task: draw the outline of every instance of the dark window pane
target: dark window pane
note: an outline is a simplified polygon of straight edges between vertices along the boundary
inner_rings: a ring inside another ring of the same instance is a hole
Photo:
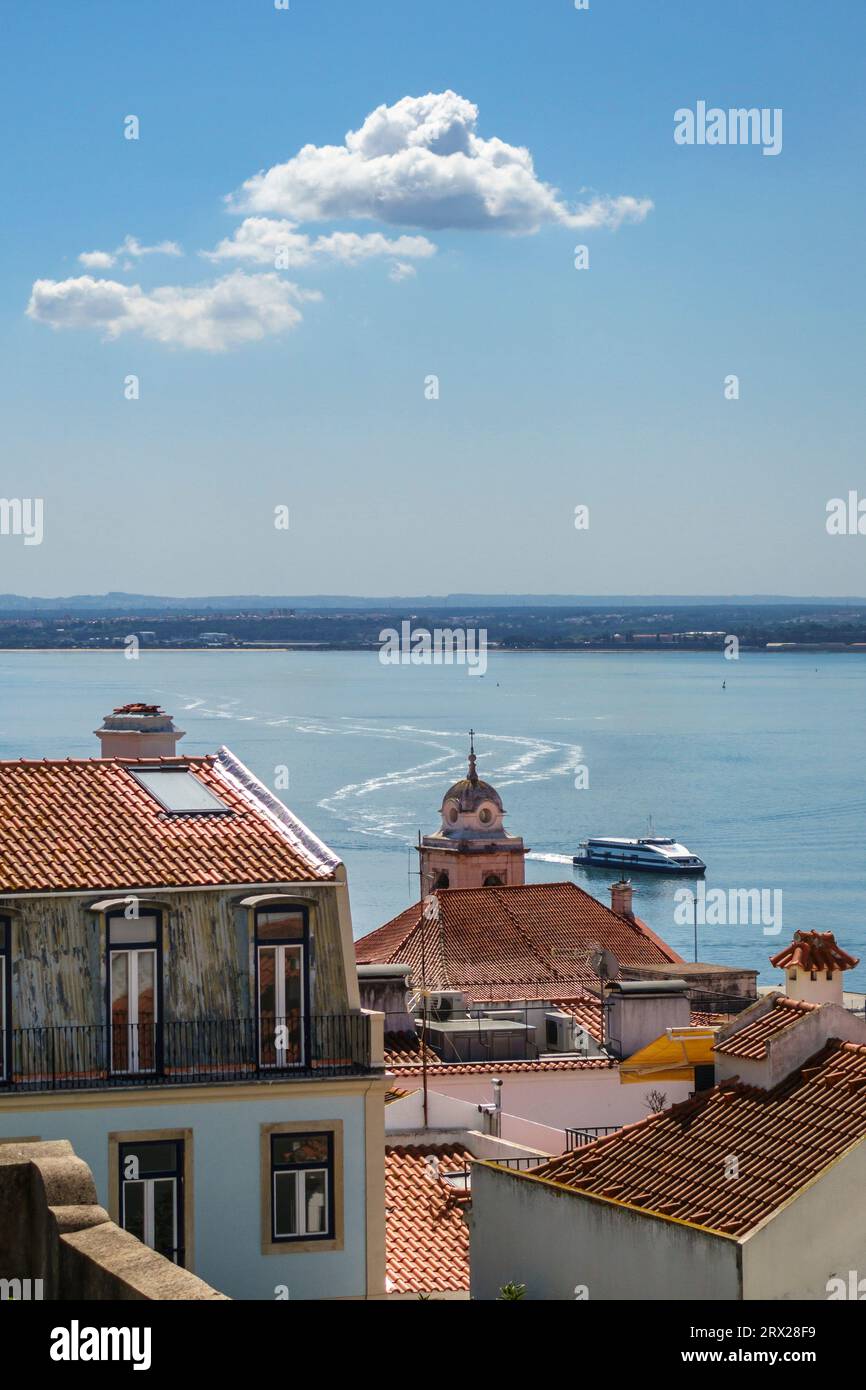
[[[4,949],[7,944],[7,924],[0,920],[0,950]]]
[[[279,1236],[289,1236],[298,1234],[297,1212],[296,1175],[292,1173],[275,1173],[274,1178],[274,1235]]]
[[[257,914],[256,927],[258,937],[262,940],[301,940],[303,936],[304,918],[302,913],[295,910],[279,910],[277,911],[264,911]]]
[[[145,1184],[141,1182],[125,1182],[123,1188],[123,1224],[125,1229],[140,1240],[144,1241],[145,1227]]]
[[[142,1177],[155,1172],[168,1172],[172,1173],[177,1171],[177,1145],[174,1141],[124,1145],[122,1152],[122,1166],[129,1156],[134,1156],[138,1162],[138,1175]]]
[[[274,1135],[272,1143],[273,1161],[276,1166],[313,1163],[327,1164],[329,1160],[330,1134],[295,1134],[293,1135]]]
[[[171,1260],[175,1258],[177,1242],[176,1225],[176,1184],[174,1179],[156,1179],[154,1183],[154,1249]]]

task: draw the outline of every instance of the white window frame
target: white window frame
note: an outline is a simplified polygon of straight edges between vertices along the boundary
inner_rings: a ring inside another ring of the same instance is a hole
[[[172,1190],[172,1249],[178,1250],[178,1183],[176,1177],[166,1176],[158,1176],[133,1179],[122,1179],[121,1206],[121,1225],[126,1231],[126,1201],[128,1188],[137,1187],[144,1187],[144,1243],[155,1250],[155,1187],[157,1183],[170,1183]]]
[[[272,1189],[274,1238],[280,1240],[303,1239],[308,1237],[326,1239],[330,1238],[329,1184],[331,1179],[330,1171],[327,1166],[318,1168],[301,1168],[294,1170],[287,1168],[278,1168],[273,1171],[273,1182]],[[277,1180],[286,1178],[293,1180],[295,1184],[295,1208],[298,1218],[298,1229],[294,1231],[277,1231]],[[307,1224],[306,1177],[322,1175],[324,1190],[324,1215],[323,1230],[308,1231]]]

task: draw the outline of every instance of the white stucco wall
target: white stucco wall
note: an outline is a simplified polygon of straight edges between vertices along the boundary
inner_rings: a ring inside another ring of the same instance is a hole
[[[428,1090],[427,1114],[425,1118],[422,1091],[420,1087],[409,1095],[385,1106],[385,1123],[386,1135],[399,1131],[416,1130],[425,1132],[425,1143],[437,1142],[436,1130],[484,1130],[484,1118],[479,1112],[477,1102],[456,1099],[441,1092]],[[524,1147],[531,1152],[547,1155],[559,1154],[565,1146],[563,1131],[533,1123],[517,1116],[503,1113],[501,1117],[501,1138]]]
[[[70,1140],[76,1154],[91,1167],[100,1204],[109,1207],[109,1134],[115,1132],[193,1129],[194,1257],[188,1265],[204,1280],[234,1299],[274,1300],[276,1286],[287,1286],[291,1300],[364,1297],[367,1292],[366,1260],[365,1101],[363,1090],[334,1082],[333,1093],[299,1084],[288,1093],[262,1084],[243,1099],[223,1098],[219,1087],[203,1087],[180,1098],[168,1086],[125,1103],[110,1091],[81,1093],[76,1104],[52,1105],[52,1096],[44,1096],[45,1106],[15,1108],[11,1097],[0,1108],[0,1139],[22,1136]],[[260,1126],[287,1121],[309,1124],[331,1120],[343,1122],[343,1172],[344,1246],[338,1251],[291,1251],[270,1256],[261,1252]]]
[[[848,1282],[849,1271],[858,1271],[858,1278],[866,1278],[866,1207],[862,1198],[866,1187],[866,1141],[862,1141],[803,1192],[743,1242],[744,1297],[748,1299],[827,1299],[827,1280],[838,1275]]]
[[[590,1127],[628,1124],[644,1118],[650,1113],[646,1104],[649,1091],[655,1088],[665,1093],[668,1106],[686,1099],[693,1088],[692,1081],[621,1084],[617,1068],[549,1072],[429,1074],[428,1089],[477,1103],[492,1101],[492,1076],[498,1074],[503,1081],[502,1104],[504,1112],[562,1132],[568,1127]],[[407,1087],[420,1085],[420,1077],[402,1080],[397,1076],[394,1083]]]
[[[495,1301],[504,1282],[525,1283],[527,1300],[575,1300],[575,1286],[587,1286],[589,1300],[730,1300],[740,1298],[738,1242],[675,1223],[640,1215],[606,1202],[587,1199],[511,1173],[476,1165],[473,1171],[472,1211],[469,1218],[472,1298]]]

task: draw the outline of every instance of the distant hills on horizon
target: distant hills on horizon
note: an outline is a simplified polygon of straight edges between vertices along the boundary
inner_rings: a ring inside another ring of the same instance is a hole
[[[247,612],[278,609],[345,610],[403,610],[419,608],[513,608],[630,607],[759,606],[776,605],[813,606],[866,605],[866,598],[857,596],[719,595],[600,595],[455,593],[444,595],[367,596],[351,595],[213,595],[185,597],[134,594],[114,591],[101,595],[79,595],[43,597],[0,594],[0,612],[9,614],[31,612],[91,613],[172,612]]]

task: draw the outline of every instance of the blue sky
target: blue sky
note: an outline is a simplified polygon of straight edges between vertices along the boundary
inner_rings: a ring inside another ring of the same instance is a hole
[[[439,0],[438,4],[295,0],[285,13],[266,0],[9,4],[5,5],[2,177],[7,196],[0,284],[0,407],[5,425],[3,496],[45,499],[42,545],[0,535],[0,590],[45,595],[115,589],[161,593],[728,592],[865,593],[866,537],[826,534],[826,501],[866,487],[864,462],[862,6],[769,0],[697,6],[693,0],[592,0],[584,13],[569,0]],[[782,108],[784,147],[775,158],[752,146],[682,147],[673,143],[674,112],[703,100],[710,106]],[[205,257],[251,217],[290,225],[301,266]],[[459,143],[479,139],[529,151],[535,172],[502,185],[488,144],[466,200],[445,196]],[[363,160],[393,151],[395,121],[433,155],[410,172],[397,154],[387,197]],[[446,132],[432,146],[403,99],[456,93],[432,112]],[[360,156],[320,153],[365,127]],[[295,157],[305,145],[319,147],[301,194]],[[384,136],[366,118],[401,103]],[[233,277],[215,316],[206,309],[216,282]],[[590,506],[590,530],[574,530],[574,505]],[[589,270],[574,270],[575,244],[589,246]],[[139,116],[140,139],[123,139],[126,115]],[[289,531],[273,527],[276,506],[290,507]],[[741,398],[726,401],[722,383],[738,375]],[[97,250],[113,265],[82,265],[78,256]],[[44,282],[34,317],[25,314],[35,282]],[[139,377],[139,400],[123,398],[128,375]],[[184,254],[136,253],[170,241]],[[439,399],[424,399],[429,375],[439,376]],[[288,163],[259,190],[247,181]]]

